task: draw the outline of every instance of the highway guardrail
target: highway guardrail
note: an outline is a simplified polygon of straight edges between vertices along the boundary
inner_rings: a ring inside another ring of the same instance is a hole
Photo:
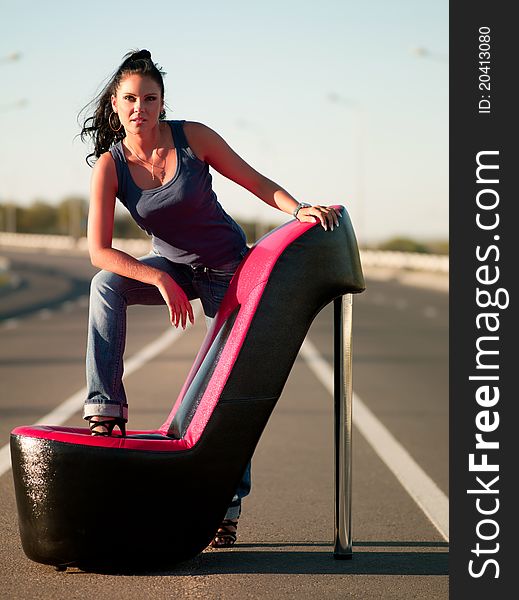
[[[449,273],[449,257],[445,255],[391,251],[361,249],[360,253],[363,267],[379,267],[445,273]],[[87,238],[76,239],[70,236],[34,234],[6,233],[0,233],[0,247],[36,249],[55,251],[70,251],[87,252]],[[113,243],[114,247],[138,256],[146,254],[151,248],[151,240],[143,239],[124,239],[114,238]]]

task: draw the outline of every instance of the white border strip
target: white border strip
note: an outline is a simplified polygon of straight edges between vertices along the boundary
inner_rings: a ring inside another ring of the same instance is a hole
[[[163,351],[174,342],[179,339],[184,332],[182,328],[174,329],[170,328],[155,340],[143,348],[125,362],[124,378],[136,371]],[[85,387],[75,393],[33,425],[42,425],[46,424],[61,425],[75,414],[82,409],[83,404],[87,394],[87,388]],[[0,477],[11,468],[10,447],[9,443],[0,448]],[[198,305],[194,307],[195,321],[200,313],[200,308]]]
[[[449,541],[449,502],[447,497],[413,459],[407,451],[375,416],[355,393],[353,399],[353,423],[387,466],[437,529],[445,540]],[[300,353],[315,375],[328,391],[333,395],[334,391],[332,367],[324,360],[310,340],[307,337],[301,348]]]

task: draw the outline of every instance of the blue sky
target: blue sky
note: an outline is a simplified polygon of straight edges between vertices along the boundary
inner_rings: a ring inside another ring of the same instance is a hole
[[[90,170],[83,161],[87,150],[78,138],[77,113],[90,101],[129,49],[146,47],[166,72],[166,99],[169,117],[200,121],[214,128],[250,163],[302,201],[344,204],[349,210],[361,240],[374,241],[400,234],[420,238],[448,238],[448,1],[413,0],[366,0],[362,2],[348,0],[240,2],[236,1],[160,2],[71,2],[33,1],[3,5],[0,29],[0,58],[20,51],[19,61],[0,61],[1,90],[0,202],[11,198],[25,205],[38,198],[56,203],[68,195],[88,196]],[[264,205],[247,191],[215,174],[214,185],[220,201],[233,216],[283,222],[289,217]],[[428,49],[423,57],[412,51],[418,47]],[[21,98],[27,101],[23,107],[12,107]]]

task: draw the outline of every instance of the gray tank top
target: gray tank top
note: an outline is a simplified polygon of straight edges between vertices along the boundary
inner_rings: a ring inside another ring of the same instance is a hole
[[[158,188],[144,190],[135,185],[120,141],[109,150],[115,162],[118,180],[117,197],[128,210],[137,224],[151,236],[154,251],[172,261],[181,263],[218,269],[235,262],[243,253],[246,246],[246,237],[241,227],[225,212],[212,188],[212,179],[208,164],[198,159],[189,146],[183,130],[183,121],[167,121],[171,128],[177,155],[177,169],[172,179]]]

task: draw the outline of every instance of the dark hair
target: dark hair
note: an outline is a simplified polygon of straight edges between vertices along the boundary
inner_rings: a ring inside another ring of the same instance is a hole
[[[103,89],[93,101],[83,108],[78,117],[79,122],[82,114],[93,111],[92,115],[84,119],[79,138],[84,142],[91,138],[94,144],[94,151],[86,156],[86,161],[91,167],[97,159],[113,145],[126,136],[123,126],[119,131],[114,131],[112,127],[116,128],[119,121],[112,116],[113,112],[110,96],[115,95],[122,79],[131,74],[138,74],[152,78],[160,87],[162,98],[164,98],[164,86],[163,77],[166,73],[157,64],[152,61],[151,54],[148,50],[144,49],[127,53],[123,58],[123,61]],[[164,109],[159,116],[159,119],[165,119],[166,115]],[[111,116],[112,128],[109,120]]]

